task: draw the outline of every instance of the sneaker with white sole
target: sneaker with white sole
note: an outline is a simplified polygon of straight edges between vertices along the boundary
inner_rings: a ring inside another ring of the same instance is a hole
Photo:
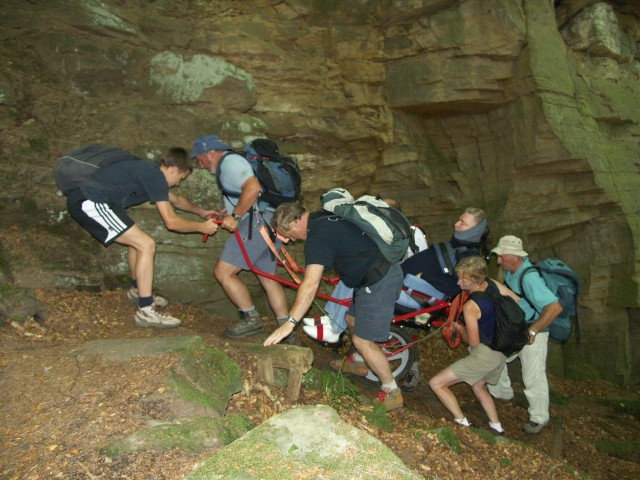
[[[155,305],[145,307],[139,308],[135,316],[135,325],[139,327],[150,327],[163,329],[170,328],[175,328],[181,326],[181,320],[166,314],[158,312]]]
[[[320,324],[315,326],[310,326],[304,325],[303,328],[304,332],[310,337],[314,339],[322,342],[331,343],[339,343],[341,333],[335,332],[331,326],[327,324]]]
[[[138,303],[139,294],[138,293],[138,289],[132,286],[127,293],[127,297],[134,303]],[[153,295],[155,305],[159,307],[166,307],[169,303],[167,299],[158,295]]]
[[[331,319],[327,316],[316,316],[312,317],[307,317],[303,318],[303,322],[304,326],[310,326],[310,327],[319,325],[324,324],[322,325],[327,325],[331,323]]]

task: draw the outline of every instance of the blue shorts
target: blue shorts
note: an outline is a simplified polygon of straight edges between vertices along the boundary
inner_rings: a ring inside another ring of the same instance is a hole
[[[251,238],[249,241],[249,225],[250,215],[246,215],[239,223],[237,229],[241,237],[248,256],[252,264],[257,268],[270,274],[275,272],[277,265],[277,260],[259,230],[272,219],[273,212],[269,210],[262,213],[254,212],[253,217]],[[250,270],[248,265],[245,259],[235,234],[232,234],[226,242],[220,255],[220,259],[228,263],[236,266],[244,270]],[[275,244],[276,248],[280,248],[281,242],[276,240]]]
[[[347,313],[355,318],[354,334],[362,339],[377,342],[386,342],[389,338],[389,332],[394,313],[395,304],[403,285],[403,273],[399,264],[393,264],[383,278],[371,286],[354,289],[353,301]]]

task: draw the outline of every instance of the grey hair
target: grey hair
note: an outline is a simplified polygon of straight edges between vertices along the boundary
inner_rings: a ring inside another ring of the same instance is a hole
[[[290,224],[294,221],[300,219],[306,211],[305,207],[299,202],[294,202],[292,203],[284,203],[278,206],[271,220],[271,225],[274,230],[279,228],[286,231],[290,229]]]

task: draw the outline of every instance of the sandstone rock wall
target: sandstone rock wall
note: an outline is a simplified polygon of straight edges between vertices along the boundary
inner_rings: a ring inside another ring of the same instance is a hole
[[[122,146],[152,160],[172,144],[189,147],[197,134],[216,133],[238,147],[251,136],[268,135],[300,161],[306,204],[313,209],[322,190],[341,184],[356,194],[367,192],[396,197],[412,220],[426,225],[430,241],[446,239],[460,210],[469,204],[487,209],[492,227],[492,242],[509,233],[521,236],[533,257],[560,256],[578,271],[583,280],[580,310],[582,345],[552,349],[553,371],[575,375],[601,375],[621,383],[638,381],[640,231],[638,208],[640,103],[640,8],[623,2],[568,1],[538,2],[427,0],[340,1],[146,2],[78,0],[30,3],[8,0],[0,6],[3,68],[0,72],[0,217],[2,250],[16,283],[31,287],[101,288],[127,282],[126,256],[120,247],[101,248],[66,216],[64,198],[56,194],[51,171],[57,155],[78,145],[97,141]],[[230,315],[234,310],[210,274],[226,235],[223,231],[204,244],[197,235],[180,235],[164,230],[153,206],[145,205],[131,213],[158,240],[156,286],[167,295]],[[215,207],[218,195],[212,176],[199,170],[179,189],[198,202]],[[267,312],[255,281],[256,299]]]

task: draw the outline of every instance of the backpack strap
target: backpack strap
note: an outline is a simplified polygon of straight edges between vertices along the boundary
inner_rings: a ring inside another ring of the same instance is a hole
[[[301,280],[296,273],[301,271],[300,268],[286,250],[282,244],[279,252],[275,245],[275,241],[277,238],[277,234],[270,226],[265,223],[260,230],[261,235],[269,247],[273,255],[285,268],[295,282],[299,285],[301,284]]]
[[[224,188],[222,183],[221,176],[221,167],[223,162],[226,157],[237,152],[232,151],[228,151],[223,154],[218,163],[216,170],[216,179],[217,185],[219,189],[226,198],[235,206],[236,206],[231,199],[232,198],[239,199],[241,193],[232,192]]]
[[[228,156],[233,154],[237,154],[243,158],[246,158],[240,153],[236,152],[231,149],[223,154],[218,163],[216,170],[216,179],[217,185],[219,189],[223,195],[234,207],[237,206],[237,201],[235,204],[232,198],[237,200],[241,197],[241,193],[232,192],[224,188],[222,183],[221,176],[221,168],[223,160]],[[252,226],[254,218],[254,207],[253,205],[249,211],[249,216],[248,239],[251,240],[252,238]]]
[[[417,226],[411,225],[410,228],[410,234],[411,232],[410,238],[409,247],[408,247],[412,254],[414,254],[418,253],[418,247],[415,240],[415,236],[416,232],[419,228]]]
[[[524,283],[524,278],[526,274],[532,271],[536,271],[540,275],[538,271],[535,266],[530,266],[525,269],[520,276],[519,280],[518,289],[519,291],[515,293],[525,300],[539,316],[541,313],[532,302],[528,299],[524,290],[523,281]]]
[[[441,242],[433,245],[439,262],[442,273],[449,275],[453,275],[455,263],[456,263],[454,250],[449,242]]]
[[[470,300],[476,301],[476,299],[489,301],[494,302],[495,297],[495,293],[488,291],[476,291],[470,294],[469,299]],[[490,347],[492,342],[487,338],[486,334],[481,330],[478,324],[478,331],[480,339],[480,342]]]

